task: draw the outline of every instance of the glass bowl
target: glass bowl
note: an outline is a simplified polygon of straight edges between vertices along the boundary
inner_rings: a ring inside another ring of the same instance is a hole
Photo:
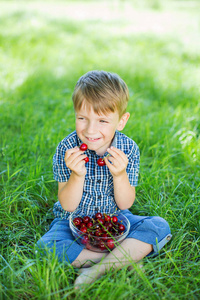
[[[126,216],[119,212],[117,212],[111,215],[101,214],[103,217],[97,218],[94,216],[88,216],[90,221],[84,219],[85,215],[82,213],[77,213],[75,212],[70,215],[69,222],[70,228],[75,239],[80,245],[84,245],[89,250],[97,252],[108,252],[112,250],[122,242],[127,236],[129,232],[130,228],[130,223]],[[85,226],[86,230],[82,228]],[[111,220],[108,220],[110,216]],[[76,220],[79,219],[79,221]]]

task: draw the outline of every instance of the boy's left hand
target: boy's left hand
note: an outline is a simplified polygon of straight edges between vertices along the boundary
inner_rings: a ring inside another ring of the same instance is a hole
[[[113,177],[114,176],[119,176],[126,172],[126,168],[128,164],[128,159],[124,152],[112,146],[112,147],[107,149],[107,152],[112,156],[106,157],[104,159],[106,164],[110,171]]]

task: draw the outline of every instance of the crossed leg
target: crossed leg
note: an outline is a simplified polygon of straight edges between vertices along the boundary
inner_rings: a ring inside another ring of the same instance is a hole
[[[84,249],[77,258],[72,264],[74,267],[79,267],[85,263],[86,268],[82,268],[80,271],[80,275],[77,278],[75,282],[75,288],[77,288],[82,284],[89,284],[93,282],[101,276],[108,270],[112,268],[120,268],[124,266],[131,266],[133,262],[137,263],[152,251],[153,249],[152,245],[143,242],[132,238],[128,238],[123,241],[119,247],[117,247],[106,255],[101,253],[97,253]],[[92,266],[92,262],[97,263]]]

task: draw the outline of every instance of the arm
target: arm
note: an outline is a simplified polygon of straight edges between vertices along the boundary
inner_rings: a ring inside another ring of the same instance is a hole
[[[124,176],[118,177],[113,177],[114,189],[114,194],[115,200],[119,208],[122,210],[130,208],[133,204],[135,199],[135,187],[132,187],[129,182],[127,174],[124,174]]]
[[[134,202],[135,198],[135,187],[131,186],[126,172],[126,168],[128,163],[128,159],[124,153],[120,150],[114,147],[111,147],[111,148],[107,150],[111,155],[109,158],[105,158],[105,162],[109,169],[113,177],[114,190],[114,194],[115,200],[119,208],[123,210],[126,209],[130,208]]]
[[[61,205],[63,209],[68,211],[71,212],[75,210],[78,206],[81,200],[83,191],[83,187],[85,178],[86,170],[84,158],[87,156],[77,147],[66,151],[65,156],[65,163],[68,168],[72,171],[69,180],[66,182],[59,182],[58,185],[58,198]]]

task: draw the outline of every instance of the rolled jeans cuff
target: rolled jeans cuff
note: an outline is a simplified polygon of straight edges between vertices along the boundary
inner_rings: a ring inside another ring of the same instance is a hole
[[[157,242],[155,246],[154,244],[153,247],[154,253],[158,253],[164,246],[165,244],[171,240],[172,236],[173,235],[169,234],[166,236],[161,240],[159,241],[161,242]]]

